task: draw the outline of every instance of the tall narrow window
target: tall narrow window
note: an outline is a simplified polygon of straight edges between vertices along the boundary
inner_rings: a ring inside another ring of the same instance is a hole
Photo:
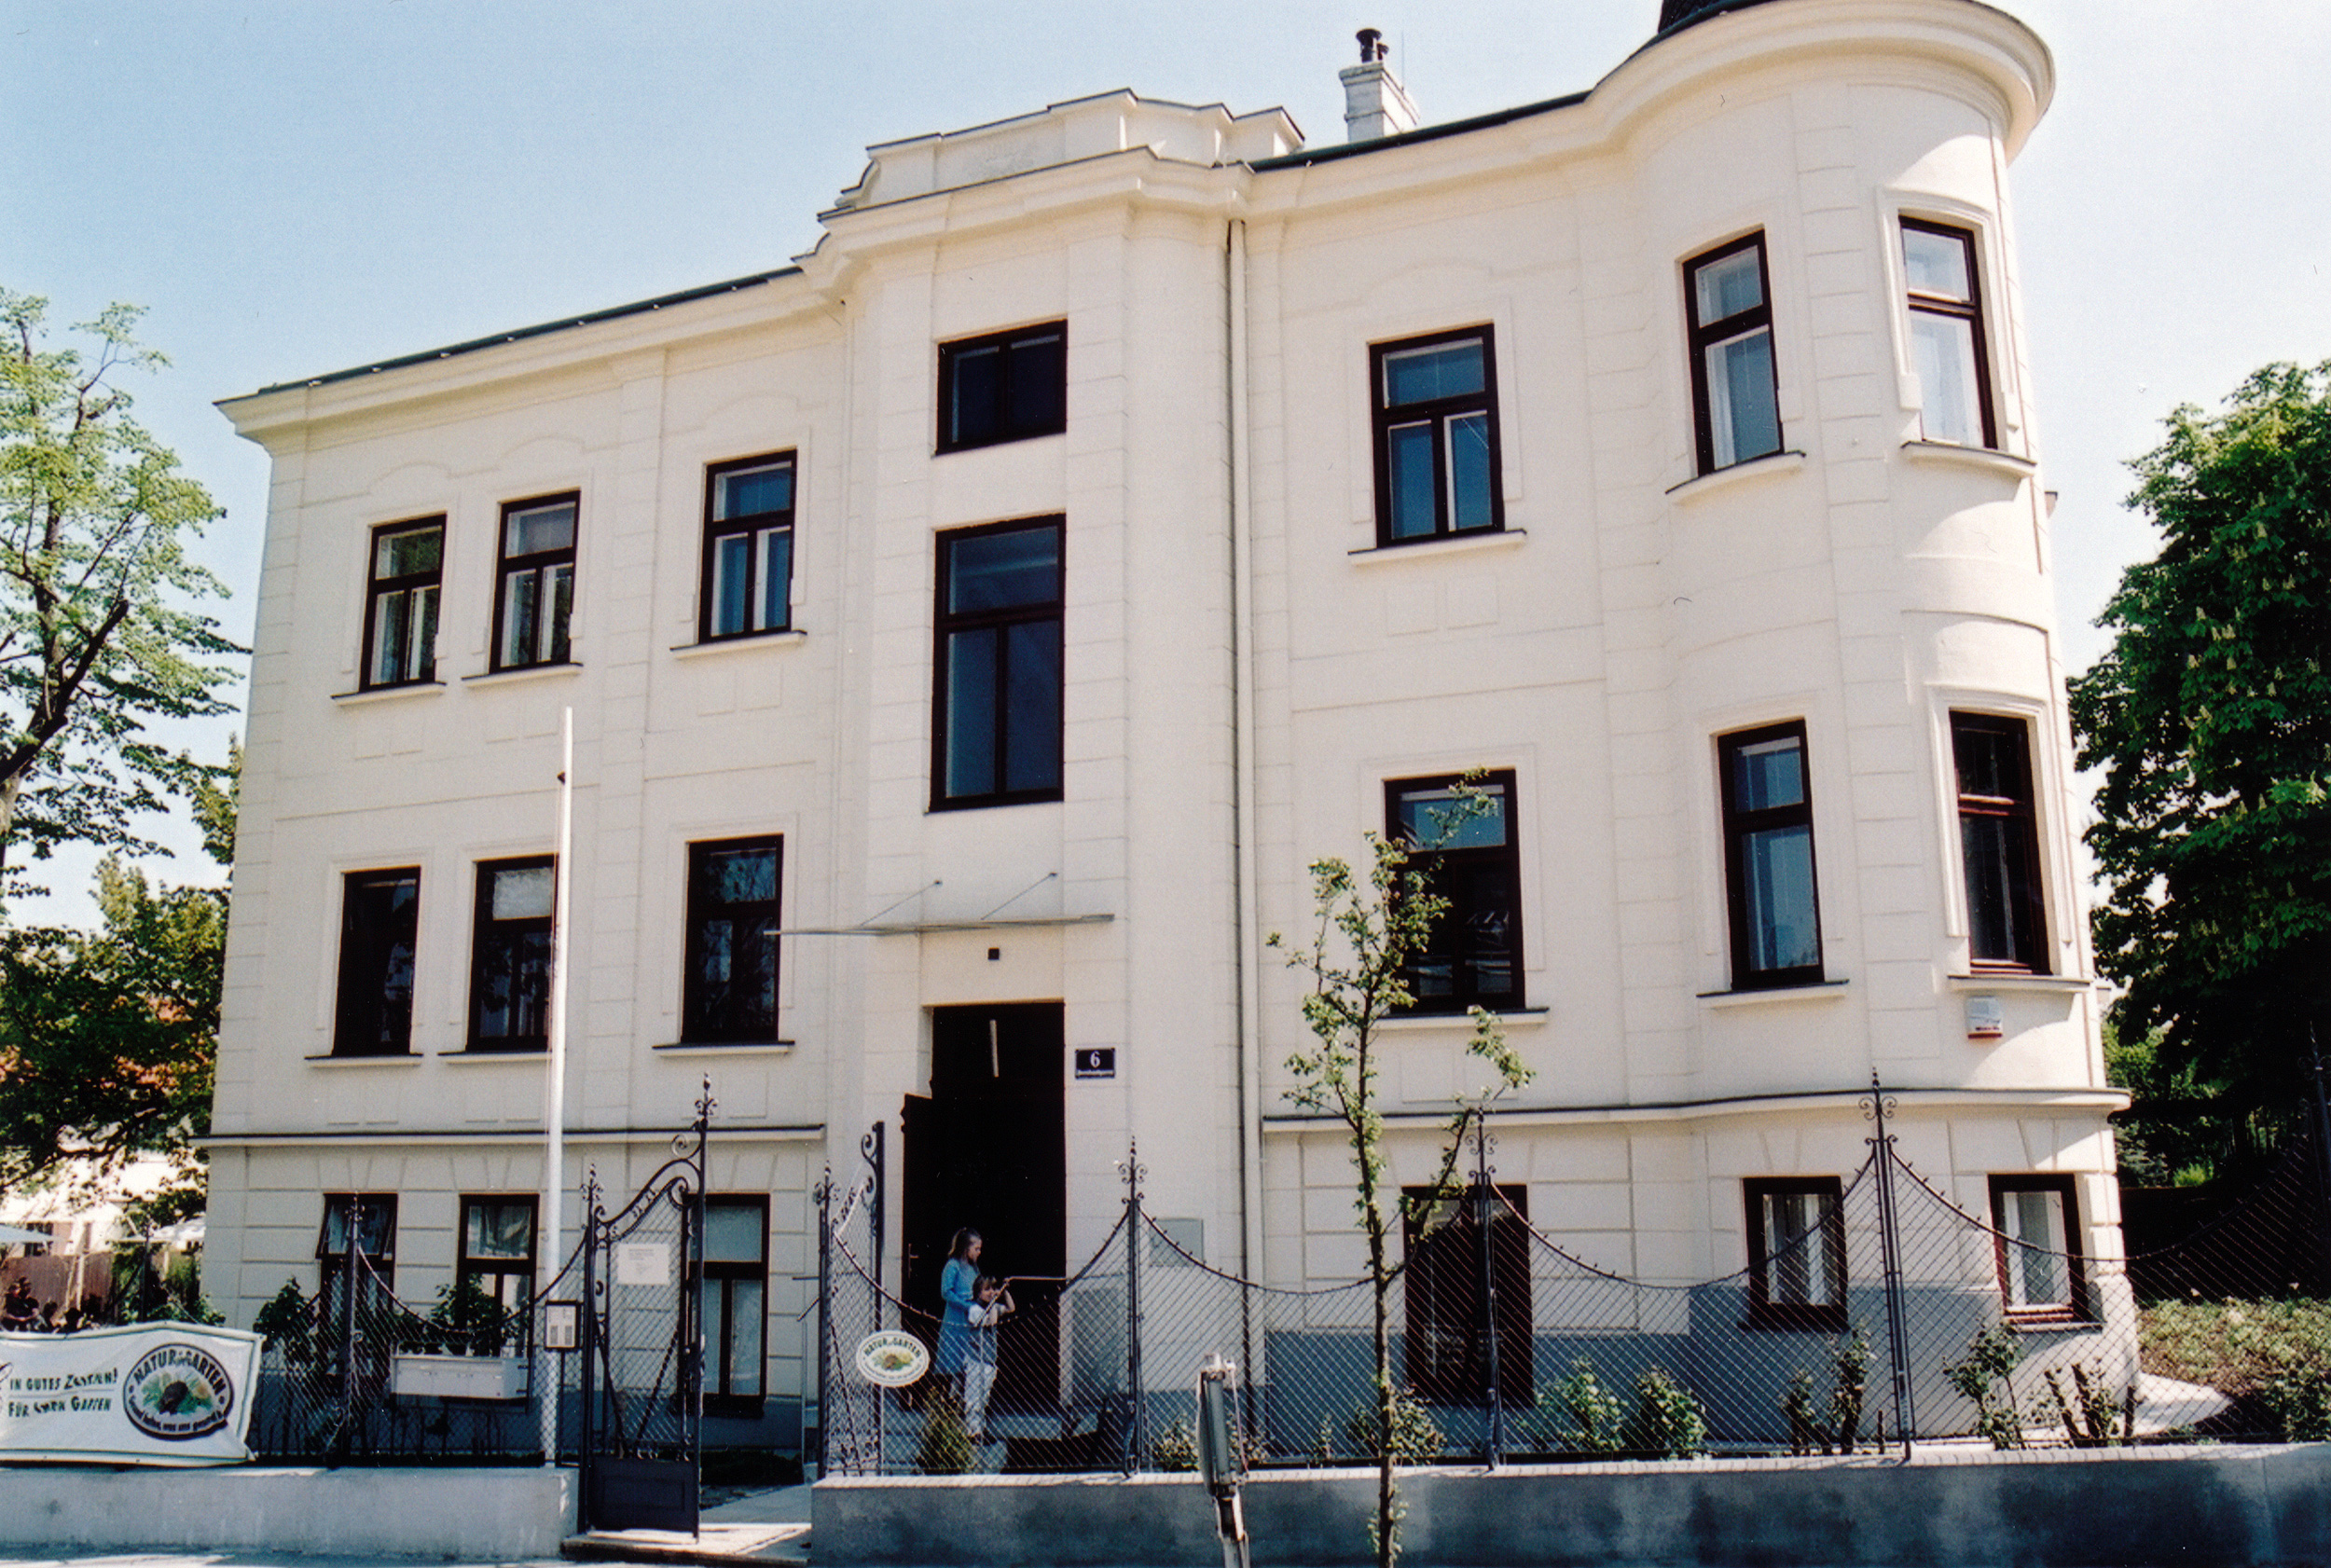
[[[1769,284],[1762,235],[1755,235],[1688,262],[1685,267],[1699,469],[1704,474],[1781,450]]]
[[[1492,333],[1487,326],[1373,348],[1376,487],[1379,544],[1391,544],[1448,534],[1496,530],[1502,526]]]
[[[1991,1176],[1990,1189],[1997,1266],[2004,1304],[2009,1316],[2025,1320],[2075,1320],[2090,1316],[2073,1177],[2066,1175],[2017,1175]]]
[[[705,1202],[701,1316],[705,1361],[703,1388],[708,1413],[753,1416],[762,1413],[768,1223],[766,1197],[710,1196]]]
[[[691,1041],[775,1041],[777,1033],[781,839],[769,837],[693,844],[689,847],[688,929],[682,1038]]]
[[[1533,1308],[1525,1187],[1498,1186],[1489,1222],[1487,1269],[1482,1253],[1483,1234],[1475,1197],[1469,1192],[1425,1206],[1430,1188],[1404,1188],[1403,1228],[1406,1381],[1416,1396],[1431,1403],[1485,1404],[1488,1393],[1487,1335],[1494,1323],[1500,1348],[1498,1362],[1500,1405],[1527,1407],[1534,1402]]]
[[[1951,718],[1967,910],[1970,961],[1975,968],[2041,974],[2048,972],[2044,906],[2027,724],[2021,719],[1955,712]]]
[[[469,1050],[484,1052],[538,1052],[547,1048],[547,1019],[551,977],[552,921],[556,870],[551,857],[531,858],[479,863],[473,945]]]
[[[385,526],[373,531],[365,641],[366,655],[362,684],[367,689],[429,681],[434,679],[434,656],[445,524],[442,517]]]
[[[503,1354],[525,1350],[531,1339],[531,1313],[525,1311],[534,1291],[536,1198],[530,1196],[462,1198],[461,1250],[456,1273],[457,1295],[474,1289],[503,1315],[503,1325],[488,1329],[483,1337],[491,1342],[469,1346],[476,1354]]]
[[[318,1314],[323,1325],[342,1324],[352,1217],[354,1222],[355,1245],[367,1270],[384,1292],[393,1287],[398,1196],[393,1192],[326,1193],[315,1252],[319,1266]],[[357,1299],[360,1304],[371,1298],[360,1293]]]
[[[1996,446],[1974,237],[1968,230],[1904,218],[1900,227],[1913,357],[1921,389],[1922,434],[1927,441],[1990,447]]]
[[[343,883],[343,912],[332,1054],[338,1056],[398,1055],[410,1051],[417,932],[419,868],[399,868],[350,873]]]
[[[1059,799],[1062,790],[1062,518],[1051,517],[945,533],[939,537],[933,782],[933,809]]]
[[[1840,1329],[1845,1324],[1846,1266],[1841,1186],[1837,1177],[1751,1178],[1743,1183],[1747,1210],[1750,1322],[1754,1327]]]
[[[1462,1012],[1473,1005],[1505,1011],[1522,1007],[1523,952],[1518,846],[1512,808],[1516,777],[1510,770],[1483,775],[1470,785],[1470,799],[1460,796],[1458,776],[1392,781],[1386,786],[1388,835],[1409,846],[1431,894],[1446,901],[1446,909],[1433,923],[1423,951],[1413,959],[1408,976],[1415,1012]]]
[[[1718,742],[1733,988],[1744,989],[1817,983],[1823,973],[1804,727],[1800,722],[1723,736]]]
[[[792,453],[716,465],[709,470],[700,635],[707,640],[789,629],[795,467]]]
[[[579,496],[572,493],[504,505],[502,516],[493,668],[503,669],[569,662]]]
[[[1054,323],[945,344],[940,346],[938,450],[945,452],[1059,433],[1065,430],[1065,323]]]

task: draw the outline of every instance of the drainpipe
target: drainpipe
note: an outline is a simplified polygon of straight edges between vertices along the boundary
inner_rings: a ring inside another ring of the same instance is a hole
[[[1233,218],[1227,224],[1225,254],[1226,408],[1229,439],[1230,612],[1233,695],[1234,850],[1236,910],[1234,926],[1239,1099],[1240,1274],[1253,1279],[1262,1251],[1260,1110],[1261,1048],[1260,983],[1262,957],[1256,858],[1255,746],[1252,519],[1248,487],[1251,465],[1247,233],[1244,219]]]

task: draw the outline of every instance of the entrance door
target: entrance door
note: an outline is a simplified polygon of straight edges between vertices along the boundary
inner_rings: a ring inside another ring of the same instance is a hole
[[[933,1010],[931,1094],[909,1097],[903,1107],[904,1297],[909,1305],[940,1314],[940,1279],[954,1231],[967,1226],[983,1233],[982,1272],[1030,1278],[1012,1290],[1017,1311],[999,1337],[1000,1362],[992,1409],[1054,1408],[1058,1400],[1058,1280],[1066,1267],[1065,1143],[1063,1100],[1065,1034],[1060,1002],[944,1007]]]

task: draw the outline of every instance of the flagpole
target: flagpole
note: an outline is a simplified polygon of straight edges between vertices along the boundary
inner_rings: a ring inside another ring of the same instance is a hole
[[[545,1099],[545,1158],[542,1194],[542,1221],[537,1268],[549,1267],[554,1278],[563,1259],[562,1209],[564,1157],[563,1119],[567,978],[573,748],[573,718],[572,706],[563,708],[557,815],[550,990],[547,1023],[547,1056]],[[536,1378],[540,1432],[545,1467],[556,1466],[559,1379],[548,1374],[550,1364],[538,1344],[536,1361],[545,1370]]]

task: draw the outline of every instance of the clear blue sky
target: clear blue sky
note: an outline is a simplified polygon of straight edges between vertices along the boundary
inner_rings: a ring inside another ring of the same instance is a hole
[[[229,510],[205,554],[237,592],[225,618],[240,634],[250,626],[267,494],[264,454],[233,435],[211,402],[283,381],[779,266],[816,242],[815,214],[860,173],[865,144],[984,122],[1110,88],[1246,111],[1284,104],[1315,144],[1343,140],[1336,69],[1353,58],[1356,27],[1376,25],[1427,121],[1448,120],[1587,88],[1652,33],[1658,0],[1183,0],[1169,8],[1038,0],[1002,7],[917,0],[0,0],[0,286],[49,296],[58,323],[83,320],[114,299],[147,306],[145,332],[175,368],[138,388],[140,415]],[[2180,400],[2214,405],[2262,362],[2331,360],[2331,6],[2313,0],[2006,0],[2055,50],[2060,92],[2016,168],[2016,217],[2047,484],[2062,495],[2053,530],[2065,650],[2076,668],[2104,646],[2090,626],[2123,566],[2153,549],[2144,524],[2121,512],[2126,460],[2154,444],[2160,417]],[[200,854],[166,874],[200,876]]]

